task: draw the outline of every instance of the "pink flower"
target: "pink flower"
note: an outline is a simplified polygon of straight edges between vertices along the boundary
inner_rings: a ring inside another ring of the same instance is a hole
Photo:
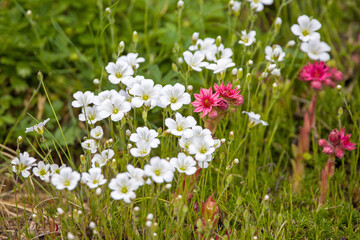
[[[201,88],[200,90],[200,94],[194,94],[194,96],[196,100],[195,101],[191,103],[195,108],[194,112],[202,112],[202,117],[203,117],[210,113],[211,117],[216,117],[217,113],[215,109],[212,109],[220,102],[219,93],[217,92],[216,91],[213,95],[212,88],[207,89]]]
[[[355,149],[356,149],[356,144],[351,142],[350,140],[351,134],[345,135],[345,128],[341,129],[335,129],[330,132],[329,137],[327,142],[325,139],[320,139],[318,143],[322,148],[324,153],[328,155],[331,155],[335,153],[335,156],[341,159],[344,155],[345,154],[345,150],[351,151]]]
[[[220,85],[214,84],[215,93],[216,92],[218,92],[220,97],[224,98],[226,100],[232,105],[239,106],[243,103],[244,99],[242,95],[239,94],[241,90],[236,87],[233,90],[230,82],[225,86],[222,82]]]
[[[301,80],[306,82],[310,82],[312,87],[316,90],[320,90],[326,86],[335,87],[336,83],[336,81],[340,81],[344,78],[343,77],[342,73],[335,68],[331,68],[328,66],[323,62],[319,62],[315,61],[314,63],[309,63],[305,66],[303,68],[300,73],[299,78]]]

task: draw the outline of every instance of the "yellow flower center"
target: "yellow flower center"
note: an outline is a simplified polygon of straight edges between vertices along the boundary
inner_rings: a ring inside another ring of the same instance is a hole
[[[119,110],[115,108],[114,110],[113,108],[113,114],[117,114],[119,111]]]
[[[114,75],[118,78],[122,78],[122,74],[119,72],[118,72]]]
[[[176,103],[177,102],[177,98],[175,97],[171,97],[170,100],[171,103]]]
[[[64,182],[64,186],[70,186],[70,181],[69,180],[65,180]]]
[[[303,37],[304,36],[305,36],[309,35],[309,31],[306,29],[302,30]]]
[[[144,101],[147,101],[149,98],[149,96],[145,94],[146,95],[142,95],[144,96],[142,97]]]
[[[124,186],[121,190],[121,192],[125,194],[126,193],[128,192],[128,189],[125,187]]]
[[[39,172],[40,175],[46,175],[46,173],[47,173],[45,169],[41,169]]]
[[[207,149],[203,147],[203,148],[200,149],[200,152],[201,154],[205,154],[207,151]]]
[[[156,176],[160,176],[161,172],[160,170],[155,170],[154,172]]]

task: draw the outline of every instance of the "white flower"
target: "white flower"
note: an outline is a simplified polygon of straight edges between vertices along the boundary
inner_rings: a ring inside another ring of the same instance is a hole
[[[265,53],[266,53],[265,59],[272,62],[276,62],[279,61],[279,62],[284,60],[285,54],[282,50],[281,46],[279,45],[273,45],[273,47],[269,46],[268,45],[265,49]]]
[[[248,0],[246,1],[250,2],[250,7],[256,11],[257,12],[259,12],[263,10],[264,9],[264,5],[269,5],[273,4],[273,0]]]
[[[49,168],[50,170],[50,164],[46,164],[42,161],[39,161],[36,168],[35,166],[32,170],[35,176],[41,177],[39,178],[42,180],[48,182],[50,181],[50,173]]]
[[[202,168],[208,168],[209,164],[209,162],[211,162],[213,158],[213,155],[209,154],[211,155],[206,155],[206,157],[204,161],[199,161],[197,162],[199,167]]]
[[[160,157],[154,157],[150,159],[150,164],[145,165],[144,170],[146,175],[152,178],[153,181],[157,183],[170,182],[172,181],[173,177],[173,172],[174,170],[172,166],[169,162],[164,159],[160,159]]]
[[[182,106],[190,103],[191,99],[190,94],[185,92],[185,87],[181,84],[177,83],[173,86],[169,85],[164,86],[161,92],[160,100],[162,104],[162,105],[166,106],[170,104],[170,108],[174,111],[179,110]]]
[[[154,81],[146,79],[142,80],[140,84],[134,84],[132,88],[129,91],[130,94],[134,96],[131,103],[134,107],[138,108],[144,105],[146,106],[150,106],[150,109],[154,108],[157,104],[157,101],[159,101],[159,97],[162,86],[158,84],[154,86]]]
[[[200,39],[197,40],[195,45],[190,46],[189,49],[190,51],[194,51],[198,50],[204,55],[205,55],[207,59],[210,56],[215,52],[217,51],[217,48],[215,44],[215,39],[213,38],[205,38],[204,40]]]
[[[118,60],[125,62],[129,65],[134,69],[138,69],[139,67],[139,63],[141,63],[145,62],[145,59],[142,57],[138,57],[138,53],[129,53],[125,56],[121,56]]]
[[[81,143],[82,148],[86,150],[88,150],[92,153],[95,153],[97,150],[97,146],[95,140],[91,139],[89,139],[85,140],[85,141]]]
[[[248,115],[250,121],[250,125],[251,124],[254,126],[261,123],[263,126],[267,126],[270,125],[266,122],[260,119],[261,116],[258,114],[253,113],[255,112],[250,112],[242,111],[243,115],[244,113]]]
[[[299,39],[305,42],[309,41],[312,38],[316,38],[320,39],[320,34],[316,31],[320,29],[321,28],[321,24],[318,20],[314,19],[312,19],[305,15],[301,15],[303,16],[299,16],[297,20],[299,24],[295,24],[291,26],[291,30],[294,35],[299,36]]]
[[[330,56],[328,52],[331,51],[331,47],[326,43],[319,40],[321,39],[310,39],[309,42],[303,42],[300,47],[300,48],[303,52],[307,53],[308,57],[313,60],[328,61],[330,58]]]
[[[104,101],[108,99],[111,100],[113,97],[118,95],[118,93],[117,91],[112,89],[113,90],[106,90],[101,92],[96,96],[94,96],[93,101],[94,104],[98,106],[102,105]]]
[[[271,73],[273,76],[280,77],[281,74],[280,69],[275,68],[275,69],[271,71]]]
[[[30,174],[29,169],[30,171],[31,167],[35,165],[34,163],[36,160],[35,158],[28,156],[30,155],[26,152],[19,154],[19,158],[15,158],[10,162],[15,166],[12,166],[13,172],[17,173],[15,174],[21,174],[25,178],[29,177]]]
[[[170,118],[165,119],[165,124],[169,129],[171,134],[175,135],[176,136],[182,136],[188,138],[188,137],[192,137],[193,133],[191,128],[196,125],[196,121],[192,116],[184,117],[179,113],[176,113],[175,116],[176,121]]]
[[[72,102],[72,106],[75,108],[84,107],[88,106],[88,105],[93,103],[94,93],[87,91],[84,93],[80,91],[79,91],[75,93],[74,92],[73,96],[75,100],[73,101]]]
[[[135,157],[143,157],[148,155],[149,154],[150,154],[151,147],[150,147],[149,143],[142,139],[137,142],[136,141],[136,146],[135,148],[131,148],[130,151],[131,155]]]
[[[74,189],[77,185],[80,179],[80,174],[77,172],[72,170],[72,168],[68,167],[64,167],[66,168],[61,169],[59,174],[56,174],[52,175],[51,182],[58,190],[62,190],[66,188],[70,191]]]
[[[121,120],[124,117],[125,113],[129,112],[131,109],[131,105],[129,102],[125,101],[125,97],[118,94],[119,95],[115,96],[110,100],[105,100],[99,107],[99,116],[103,119],[104,119],[110,116],[112,121],[116,122]]]
[[[213,147],[216,149],[220,147],[221,145],[221,140],[219,139],[214,139],[214,143]]]
[[[206,69],[213,70],[214,73],[220,73],[224,72],[227,68],[235,66],[235,63],[232,62],[232,59],[229,58],[225,59],[219,59],[216,64],[211,64],[205,67],[208,68]]]
[[[92,129],[91,128],[90,135],[91,137],[95,139],[99,139],[98,140],[102,138],[104,133],[102,127],[100,126],[98,126],[96,127]]]
[[[187,156],[183,153],[179,153],[177,157],[178,158],[171,158],[170,162],[174,168],[175,167],[180,173],[184,173],[187,175],[193,175],[196,171],[196,161],[191,156]]]
[[[282,23],[282,19],[279,17],[277,17],[274,22],[275,26],[279,28]]]
[[[128,88],[132,88],[134,85],[138,83],[139,84],[141,84],[142,81],[145,80],[144,76],[137,75],[137,76],[129,78],[125,83],[125,84]],[[147,79],[150,80],[152,79]]]
[[[111,197],[116,200],[122,200],[127,203],[131,203],[131,199],[135,199],[137,195],[133,192],[138,189],[138,185],[136,184],[134,180],[130,179],[127,173],[120,173],[118,174],[117,174],[116,178],[112,179],[111,180],[109,184],[109,188],[114,191],[111,192]]]
[[[82,107],[82,111],[80,115],[79,113],[79,120],[82,121],[86,121],[86,119],[89,124],[95,124],[96,122],[101,120],[99,114],[98,108],[97,106],[93,106],[93,107],[88,106],[83,108]]]
[[[145,174],[144,170],[139,168],[135,168],[133,165],[129,164],[127,166],[127,171],[132,180],[139,186],[143,186],[145,183],[144,178]]]
[[[218,62],[218,60],[223,59],[228,59],[232,57],[233,53],[233,51],[229,48],[224,48],[224,45],[222,44],[220,44],[216,51],[210,53],[207,59],[210,61]]]
[[[206,137],[204,138],[198,138],[194,139],[193,144],[192,143],[189,147],[189,153],[191,154],[195,154],[195,157],[197,161],[204,161],[207,159],[207,155],[211,155],[215,150],[214,146],[213,148],[214,142],[214,140],[210,137]]]
[[[87,174],[87,172],[82,173],[82,181],[86,183],[90,189],[92,189],[96,188],[101,185],[105,184],[107,180],[105,179],[104,178],[104,174],[103,176],[100,168],[90,168]]]
[[[244,46],[249,46],[253,44],[256,41],[255,37],[256,35],[256,31],[252,30],[248,33],[247,34],[246,30],[242,30],[241,33],[242,34],[240,39],[238,43],[241,44],[246,45]]]
[[[241,2],[237,1],[233,1],[232,8],[231,9],[235,12],[239,12],[241,7]]]
[[[45,120],[44,121],[37,124],[32,127],[28,128],[27,127],[25,133],[31,132],[34,131],[41,135],[44,133],[45,125],[46,123],[50,121],[50,118],[49,118]]]
[[[187,63],[189,67],[190,67],[195,71],[201,72],[202,71],[201,67],[204,67],[208,65],[208,63],[202,61],[205,59],[205,55],[199,51],[197,51],[193,54],[189,51],[185,51],[183,54],[185,62]]]
[[[119,59],[116,62],[116,63],[111,62],[107,65],[105,69],[106,69],[107,73],[109,73],[108,79],[111,83],[115,84],[119,84],[120,82],[125,83],[127,79],[131,77],[134,73],[133,69],[129,65],[128,63]]]
[[[211,131],[209,129],[205,128],[204,129],[200,126],[193,126],[192,129],[193,133],[193,137],[196,138],[204,138],[210,136],[211,136]]]
[[[55,174],[59,174],[61,169],[65,168],[67,166],[64,164],[62,164],[59,168],[58,164],[53,164],[50,166],[51,174],[51,175]]]
[[[193,137],[188,138],[182,137],[179,139],[179,143],[180,147],[182,147],[184,149],[188,150],[190,145],[193,143]]]
[[[106,149],[102,151],[101,154],[95,154],[91,161],[92,162],[92,166],[93,168],[100,167],[104,166],[107,162],[108,161],[113,157],[115,153],[114,152],[112,149]]]
[[[150,131],[147,127],[139,127],[136,129],[136,133],[132,133],[130,136],[129,140],[133,142],[137,143],[142,140],[146,142],[151,148],[157,148],[160,143],[160,141],[161,140],[157,139],[158,134],[155,130],[151,129]]]

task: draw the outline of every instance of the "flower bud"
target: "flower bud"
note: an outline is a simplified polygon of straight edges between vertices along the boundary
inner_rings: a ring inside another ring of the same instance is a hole
[[[339,117],[342,116],[343,112],[343,108],[341,107],[339,107],[338,112]]]
[[[191,93],[192,93],[193,89],[193,86],[192,85],[188,85],[187,87],[187,91]]]
[[[278,30],[279,30],[282,23],[282,19],[279,17],[278,16],[275,20],[275,29]]]
[[[118,46],[118,53],[120,54],[124,51],[125,45],[124,41],[121,41]]]
[[[99,79],[95,78],[93,81],[93,83],[94,85],[98,85],[100,83]]]
[[[239,162],[239,161],[236,157],[233,162],[234,164],[238,164]]]
[[[107,14],[110,14],[111,12],[111,8],[107,7],[105,10]]]
[[[247,64],[248,66],[252,66],[253,65],[253,61],[252,60],[248,60]]]
[[[136,43],[138,42],[138,35],[137,31],[134,31],[132,37],[133,42]]]
[[[250,82],[251,80],[251,74],[249,73],[247,73],[246,78],[246,82]]]
[[[172,66],[172,70],[176,72],[178,72],[178,68],[176,64],[175,63],[171,63],[173,64],[170,66]]]
[[[342,86],[341,85],[337,85],[336,88],[339,92],[340,91],[342,90]]]
[[[85,155],[81,154],[83,155],[80,155],[80,159],[82,164],[85,164],[86,163],[86,159]]]
[[[329,139],[330,143],[334,145],[338,143],[340,139],[339,132],[337,129],[335,129],[331,131],[329,135]]]
[[[237,68],[233,68],[231,72],[233,76],[237,75],[238,69]]]
[[[17,140],[17,144],[20,145],[23,141],[23,140],[22,136],[18,136]]]
[[[192,36],[192,44],[195,45],[199,37],[199,33],[198,32],[194,32]]]
[[[177,59],[178,63],[182,64],[183,63],[183,59],[184,58],[180,57],[178,58]]]
[[[154,216],[152,213],[149,213],[146,218],[148,220],[153,220]]]
[[[220,47],[222,40],[221,36],[219,35],[216,39],[216,47]]]
[[[67,239],[72,240],[76,239],[75,238],[75,236],[70,232],[68,232],[67,237]]]
[[[229,139],[231,142],[234,138],[234,132],[232,131],[230,131],[229,135]]]
[[[276,82],[274,82],[272,86],[275,90],[278,86]]]
[[[292,40],[288,41],[288,43],[286,45],[286,47],[292,47],[297,43],[293,40]]]
[[[37,75],[37,77],[39,81],[43,81],[43,75],[41,71],[39,71]]]
[[[264,197],[264,201],[268,201],[270,199],[269,195],[265,195]]]
[[[96,228],[96,224],[94,222],[90,222],[89,225],[90,230],[91,229],[95,229]]]
[[[179,0],[177,4],[178,9],[182,9],[184,6],[184,2],[181,0]]]
[[[241,68],[239,68],[237,74],[237,78],[240,79],[242,78],[243,74],[243,69]]]
[[[274,69],[271,73],[273,76],[280,77],[281,74],[280,69]]]
[[[98,195],[99,196],[102,192],[101,188],[97,188],[95,192],[97,196]]]
[[[226,141],[226,139],[224,138],[221,139],[221,144],[224,144]]]
[[[57,211],[58,215],[63,215],[64,212],[62,208],[57,208]]]
[[[32,11],[31,10],[27,10],[26,13],[26,14],[29,18],[32,14]]]
[[[141,209],[137,206],[136,205],[133,209],[134,212],[139,212],[140,210]]]

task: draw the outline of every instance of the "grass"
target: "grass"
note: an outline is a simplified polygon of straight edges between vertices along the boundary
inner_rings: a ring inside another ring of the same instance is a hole
[[[360,94],[359,75],[360,44],[358,39],[359,27],[356,20],[360,10],[355,1],[309,1],[276,1],[257,15],[249,11],[248,4],[243,2],[240,16],[232,15],[227,1],[185,1],[185,7],[179,12],[176,6],[177,1],[164,0],[122,1],[64,1],[59,2],[47,1],[2,1],[0,17],[0,45],[1,67],[0,78],[2,102],[0,119],[3,131],[0,135],[3,145],[22,152],[27,150],[34,157],[57,163],[64,162],[81,172],[88,170],[91,156],[84,153],[80,146],[83,137],[88,135],[89,125],[77,120],[79,110],[71,108],[72,92],[90,90],[95,92],[115,88],[107,79],[105,65],[117,58],[119,41],[125,41],[125,52],[136,52],[147,60],[136,72],[162,85],[180,83],[193,85],[196,94],[202,86],[208,88],[217,82],[217,77],[208,70],[187,73],[187,64],[178,64],[177,59],[191,44],[191,33],[200,32],[200,38],[221,36],[224,46],[233,48],[235,65],[244,69],[243,77],[239,81],[245,101],[234,114],[228,115],[222,119],[214,137],[227,140],[216,152],[209,168],[203,170],[196,181],[187,177],[185,189],[181,186],[184,176],[177,173],[169,190],[164,184],[145,185],[136,191],[137,199],[130,204],[112,200],[107,185],[99,196],[84,185],[80,185],[73,191],[60,191],[34,177],[23,179],[12,172],[10,161],[17,153],[0,146],[2,154],[0,185],[0,236],[10,239],[21,236],[30,239],[44,234],[46,238],[54,238],[55,224],[60,227],[57,238],[66,238],[69,231],[82,239],[202,239],[214,238],[227,239],[319,239],[359,239],[360,204],[359,145]],[[322,22],[321,38],[331,46],[331,59],[327,65],[335,66],[345,74],[341,92],[330,87],[318,93],[315,128],[310,132],[310,151],[304,155],[305,174],[300,190],[294,191],[291,179],[300,129],[314,91],[298,79],[299,70],[310,60],[299,49],[299,43],[293,47],[285,48],[287,41],[296,39],[289,29],[301,14],[312,16]],[[147,120],[150,126],[161,133],[165,130],[164,119],[173,115],[171,111],[154,108],[148,112],[147,118],[138,110],[120,124],[104,121],[107,137],[113,136],[117,162],[106,167],[106,178],[110,181],[117,173],[125,171],[127,162],[143,167],[150,158],[133,158],[126,147],[125,129],[143,126]],[[346,153],[344,159],[336,159],[336,168],[325,205],[318,204],[320,175],[328,159],[316,142],[321,138],[326,138],[331,130],[344,126],[358,149]],[[280,44],[287,55],[281,66],[281,77],[262,80],[259,76],[266,66],[264,47],[275,43]],[[201,206],[212,193],[219,210],[218,222],[214,228],[203,226]],[[159,149],[153,150],[151,156],[175,157],[180,149],[174,136],[161,136]],[[45,141],[41,141],[36,135],[24,135],[24,129],[48,117],[52,119],[46,127]],[[248,49],[237,44],[242,29],[257,30],[257,42]],[[258,112],[269,125],[248,128],[248,120],[242,110]],[[200,125],[205,123],[190,105],[180,110],[184,116],[193,115]],[[146,216],[153,212],[155,225],[146,228]],[[272,25],[276,16],[283,18],[279,32]],[[35,76],[39,70],[44,74],[42,88]],[[98,236],[89,227],[89,221],[95,221]],[[20,134],[24,137],[23,143],[19,145],[15,141]],[[56,212],[59,206],[66,212],[62,216]],[[91,84],[94,78],[99,78],[100,85]],[[138,32],[138,41],[134,41],[133,30]],[[85,164],[80,161],[80,153],[85,155]],[[230,81],[231,75],[228,70],[225,81]],[[249,58],[255,63],[251,66],[247,65]],[[186,199],[189,193],[193,194],[191,200]],[[31,15],[26,14],[27,9],[33,10]],[[278,87],[271,87],[275,81]],[[136,205],[140,211],[133,211]]]

